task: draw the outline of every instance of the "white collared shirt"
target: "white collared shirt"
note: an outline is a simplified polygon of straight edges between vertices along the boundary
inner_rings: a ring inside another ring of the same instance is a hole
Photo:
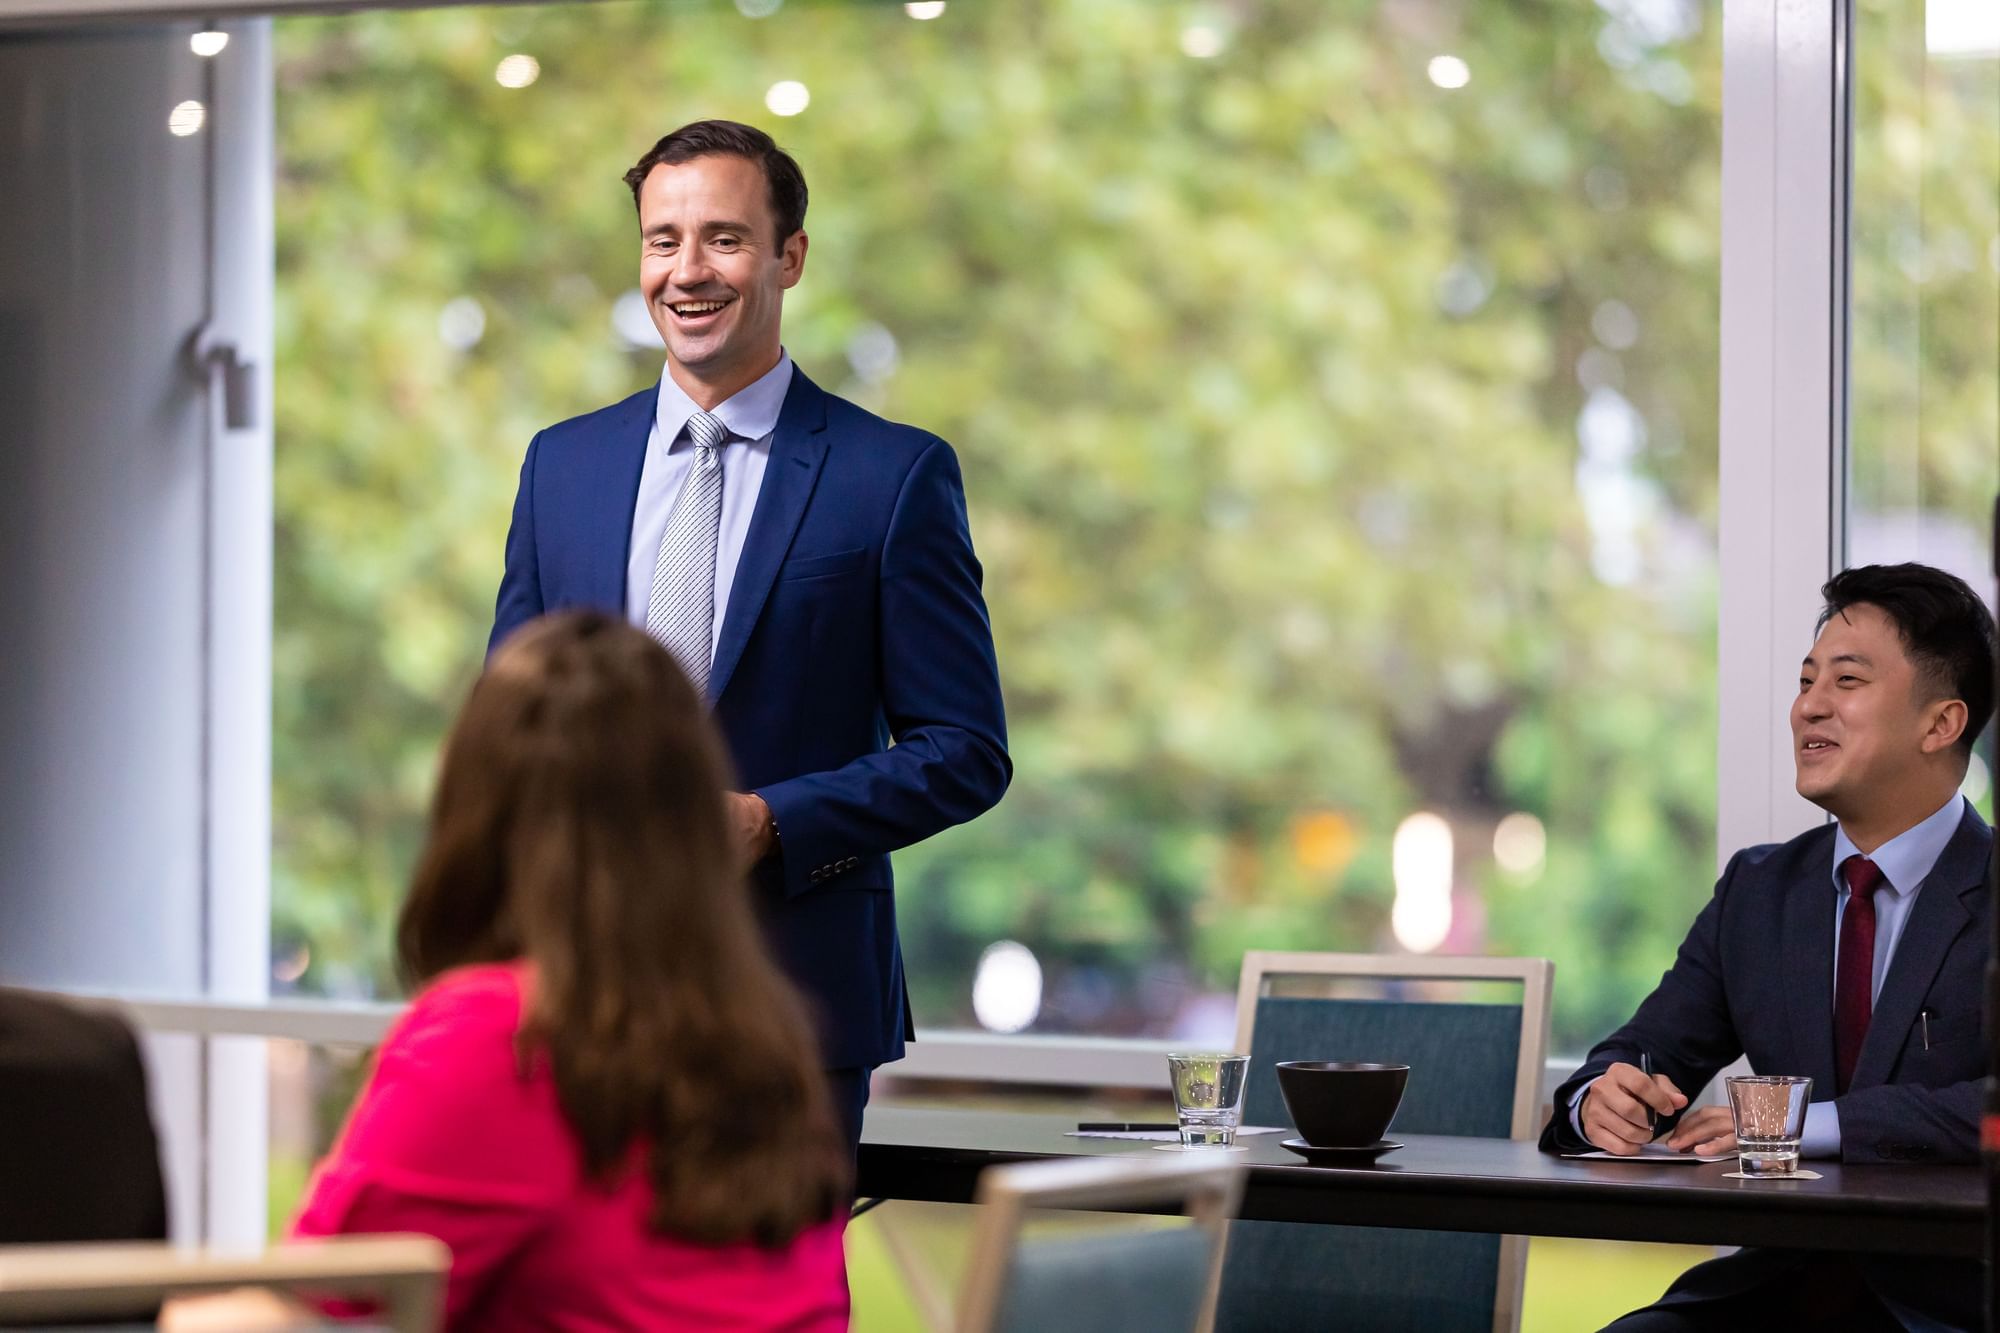
[[[772,436],[793,376],[793,364],[783,348],[776,367],[711,410],[732,434],[722,449],[723,487],[715,572],[711,651],[719,644],[729,597],[768,460]],[[687,421],[699,409],[664,368],[635,502],[628,558],[626,605],[628,620],[644,628],[659,550],[673,507],[691,470],[695,451],[685,431]]]

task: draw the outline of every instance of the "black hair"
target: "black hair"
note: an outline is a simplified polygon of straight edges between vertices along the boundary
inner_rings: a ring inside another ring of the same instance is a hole
[[[1968,756],[1991,718],[1994,698],[1995,622],[1981,597],[1960,578],[1924,564],[1869,565],[1840,572],[1821,587],[1824,604],[1814,628],[1822,629],[1831,618],[1860,603],[1877,607],[1896,626],[1905,651],[1917,669],[1918,683],[1934,699],[1960,699],[1970,714],[1957,746]]]

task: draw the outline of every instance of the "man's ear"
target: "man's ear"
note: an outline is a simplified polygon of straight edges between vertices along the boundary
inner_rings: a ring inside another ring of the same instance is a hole
[[[800,280],[808,246],[808,235],[801,229],[786,240],[781,249],[781,284],[784,289],[790,289]]]
[[[1928,724],[1921,743],[1922,751],[1927,754],[1936,753],[1955,745],[1963,735],[1969,720],[1969,710],[1962,700],[1950,699],[1934,703],[1928,707]]]

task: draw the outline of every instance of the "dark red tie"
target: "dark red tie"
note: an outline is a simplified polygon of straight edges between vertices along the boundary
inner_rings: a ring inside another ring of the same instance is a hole
[[[1883,878],[1881,870],[1865,856],[1849,856],[1842,868],[1850,892],[1842,917],[1837,960],[1834,1018],[1837,1061],[1837,1093],[1844,1093],[1849,1088],[1869,1024],[1872,1010],[1872,974],[1877,918],[1872,894]]]

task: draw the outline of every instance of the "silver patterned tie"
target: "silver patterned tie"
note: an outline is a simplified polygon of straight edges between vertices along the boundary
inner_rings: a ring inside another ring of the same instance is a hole
[[[721,451],[730,433],[716,417],[698,411],[687,421],[687,430],[696,452],[694,463],[673,508],[661,540],[648,605],[647,630],[674,655],[701,695],[706,693],[712,654],[715,574],[723,480]]]

